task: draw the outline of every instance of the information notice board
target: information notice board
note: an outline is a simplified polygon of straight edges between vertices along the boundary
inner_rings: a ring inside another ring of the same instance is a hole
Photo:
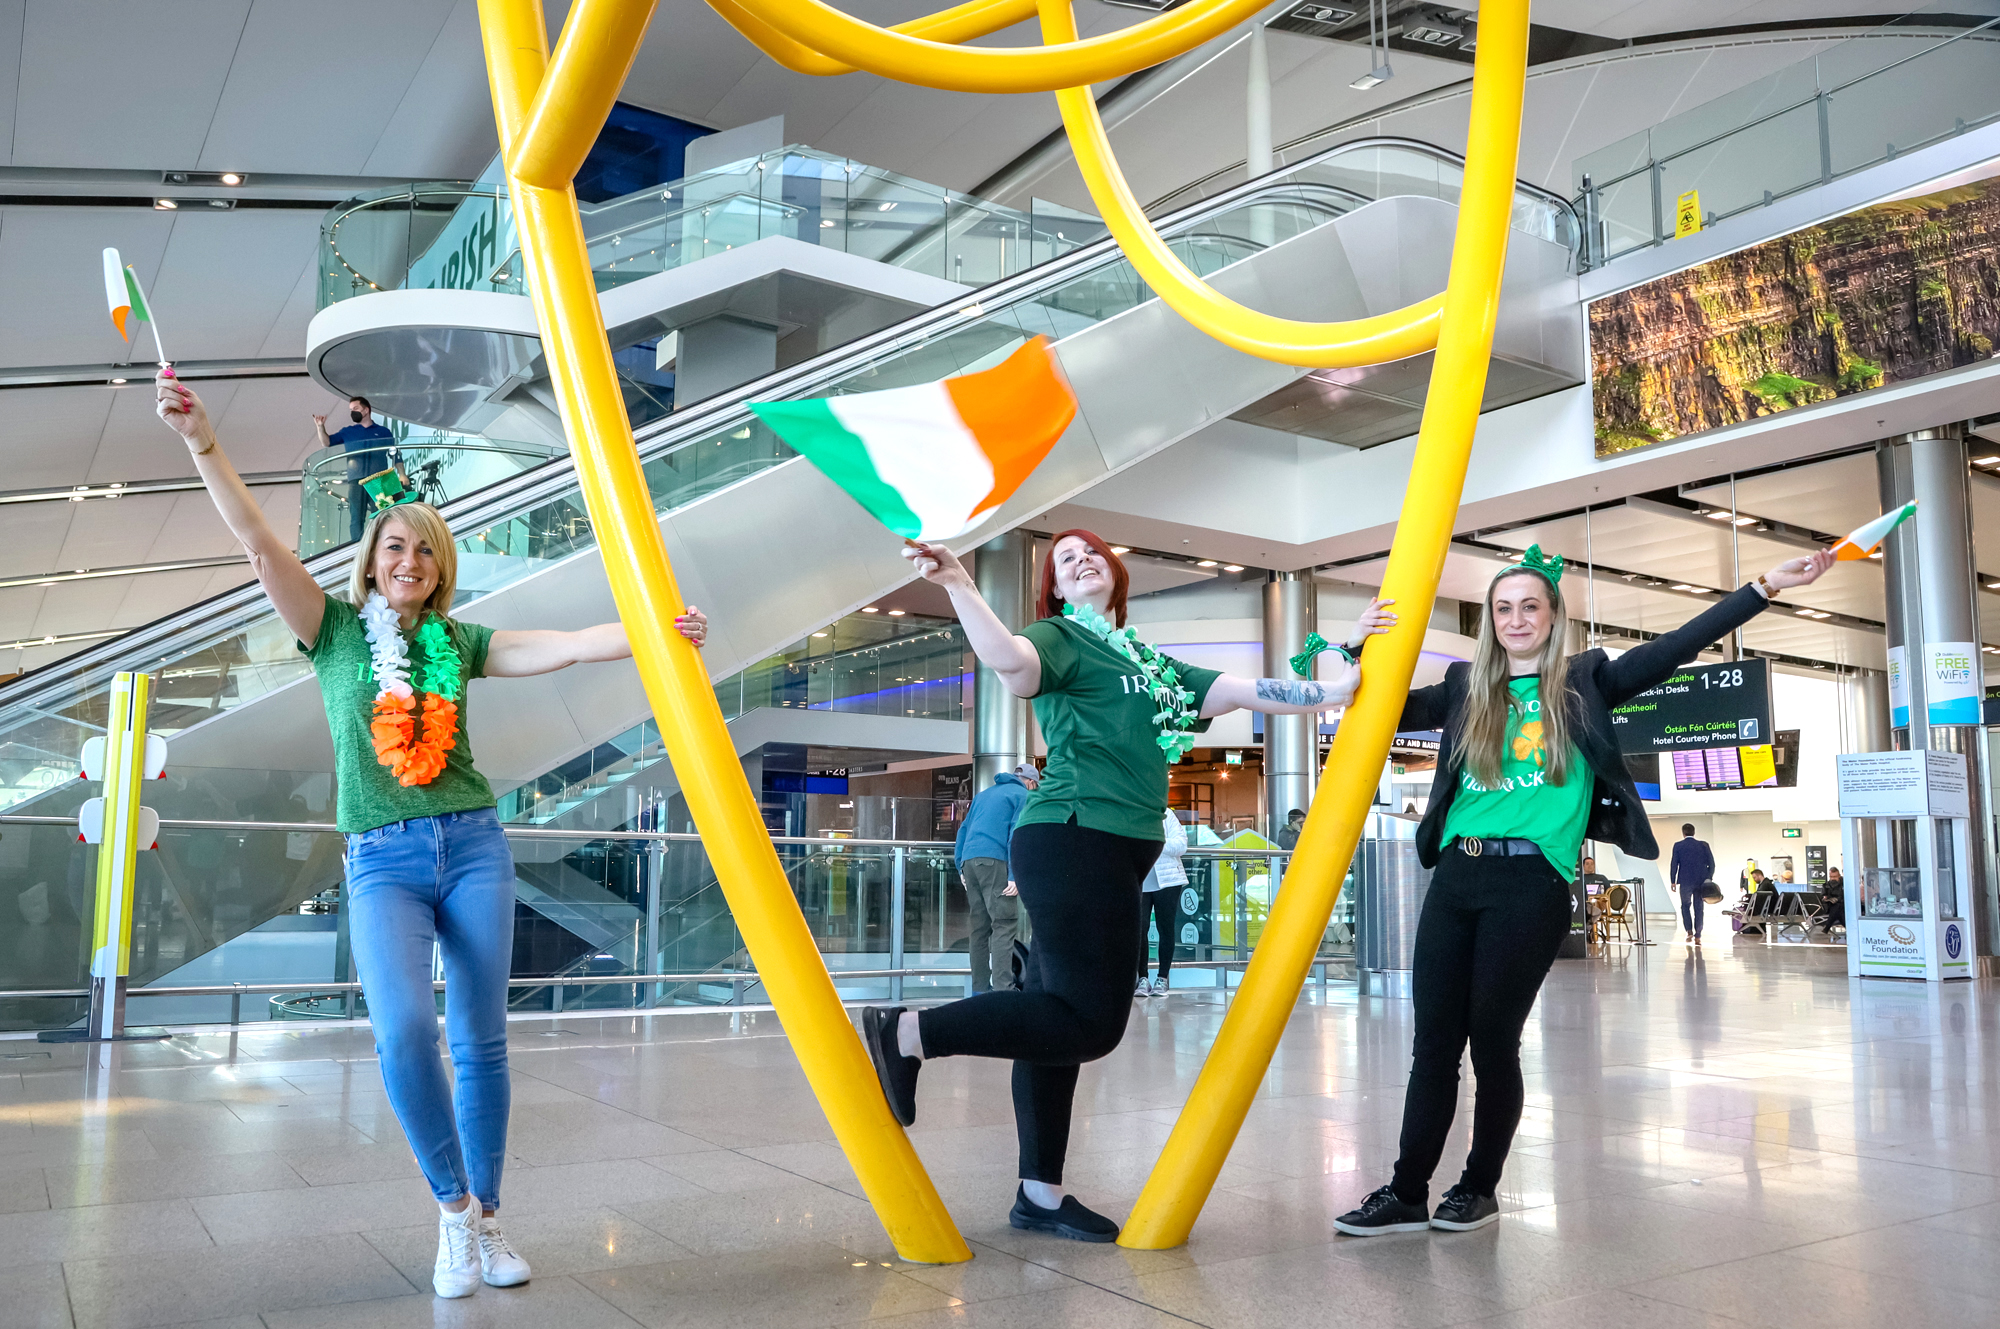
[[[1612,721],[1622,754],[1679,754],[1708,749],[1733,749],[1770,743],[1772,735],[1772,712],[1768,661],[1742,660],[1731,662],[1692,665],[1676,672],[1671,679],[1612,710]]]

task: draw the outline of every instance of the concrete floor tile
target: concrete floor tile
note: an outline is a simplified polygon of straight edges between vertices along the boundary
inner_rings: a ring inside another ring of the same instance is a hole
[[[44,1169],[37,1166],[10,1168],[0,1164],[0,1214],[6,1214],[42,1210],[50,1207]]]
[[[210,1157],[180,1155],[164,1159],[129,1161],[90,1166],[45,1169],[50,1205],[58,1208],[302,1188],[307,1184],[281,1157],[271,1154],[233,1154]]]
[[[1078,1286],[1028,1293],[1002,1300],[994,1300],[870,1321],[871,1329],[1091,1329],[1186,1329],[1187,1320],[1101,1288]]]
[[[34,1263],[210,1249],[214,1243],[188,1201],[176,1200],[57,1209],[0,1216],[0,1269]]]
[[[422,1173],[408,1145],[399,1134],[395,1138],[372,1144],[355,1143],[342,1146],[307,1150],[288,1150],[279,1155],[308,1185],[319,1186],[401,1179],[422,1181]]]
[[[653,1329],[777,1329],[863,1322],[956,1306],[954,1297],[872,1260],[858,1258],[834,1245],[812,1243],[756,1252],[703,1257],[581,1275],[577,1281],[638,1322]]]
[[[274,1232],[300,1237],[392,1229],[436,1220],[437,1204],[422,1181],[386,1181],[205,1197],[189,1201],[218,1246],[268,1241]]]
[[[1492,1300],[1446,1289],[1435,1284],[1381,1273],[1347,1261],[1329,1258],[1323,1246],[1263,1255],[1142,1275],[1130,1285],[1110,1287],[1154,1307],[1217,1329],[1266,1329],[1270,1326],[1322,1324],[1336,1307],[1343,1318],[1387,1329],[1432,1329],[1478,1319],[1505,1309]]]
[[[356,1235],[344,1234],[252,1243],[138,1259],[123,1256],[70,1262],[64,1267],[79,1329],[139,1329],[188,1321],[404,1295],[415,1289],[388,1261]]]
[[[1853,1325],[1881,1329],[1969,1329],[1993,1324],[1992,1301],[1920,1279],[1845,1268],[1807,1260],[1744,1260],[1638,1284],[1627,1289],[1639,1296],[1733,1317],[1764,1329],[1824,1329],[1830,1325]]]
[[[853,1234],[874,1235],[882,1228],[871,1207],[862,1200],[814,1183],[801,1182],[790,1188],[731,1194],[703,1193],[696,1197],[662,1201],[617,1204],[613,1207],[663,1236],[702,1255],[719,1255],[753,1249],[774,1249],[803,1245],[817,1246]]]
[[[0,1264],[0,1306],[6,1307],[5,1322],[10,1329],[74,1329],[61,1264],[53,1262],[18,1264]]]
[[[1614,1289],[1558,1301],[1537,1303],[1532,1309],[1516,1311],[1473,1322],[1477,1329],[1606,1329],[1607,1325],[1623,1329],[1743,1329],[1746,1322],[1709,1311],[1688,1308]]]
[[[265,1314],[264,1322],[268,1329],[635,1329],[636,1322],[570,1278],[538,1276],[525,1286],[505,1289],[482,1287],[469,1297],[450,1300],[438,1299],[428,1291],[405,1296]]]
[[[693,1252],[655,1233],[636,1220],[607,1207],[597,1206],[505,1217],[505,1231],[516,1250],[528,1261],[537,1278],[688,1258]],[[436,1222],[389,1231],[363,1233],[363,1237],[420,1287],[430,1276],[439,1240]]]

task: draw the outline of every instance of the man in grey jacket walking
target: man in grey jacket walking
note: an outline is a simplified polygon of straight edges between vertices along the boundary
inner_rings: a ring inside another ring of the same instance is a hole
[[[1019,907],[1018,894],[1008,863],[1011,835],[1027,796],[1039,783],[1039,771],[1032,763],[1023,763],[1012,773],[1000,773],[992,786],[973,797],[956,839],[955,856],[968,897],[971,925],[968,947],[973,993],[1013,987],[1011,951],[1018,932]]]

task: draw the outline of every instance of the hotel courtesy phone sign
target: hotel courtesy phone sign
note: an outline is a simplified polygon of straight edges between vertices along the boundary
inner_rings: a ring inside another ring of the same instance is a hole
[[[1768,661],[1756,659],[1688,666],[1663,683],[1612,710],[1612,721],[1622,754],[1632,755],[1769,744],[1773,731]]]

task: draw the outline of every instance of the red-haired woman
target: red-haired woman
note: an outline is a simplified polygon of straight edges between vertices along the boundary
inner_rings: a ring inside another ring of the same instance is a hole
[[[1046,771],[1016,823],[1009,857],[1023,904],[1035,921],[1035,938],[1021,990],[994,991],[932,1009],[868,1008],[861,1029],[890,1105],[905,1126],[915,1121],[915,1086],[922,1059],[969,1054],[1012,1060],[1021,1183],[1009,1218],[1013,1226],[1095,1243],[1115,1240],[1119,1226],[1063,1194],[1062,1175],[1078,1066],[1116,1049],[1126,1029],[1141,919],[1141,885],[1162,847],[1168,771],[1210,719],[1241,708],[1287,715],[1345,706],[1360,682],[1354,662],[1333,682],[1240,678],[1160,656],[1124,627],[1128,574],[1116,554],[1094,533],[1074,529],[1055,537],[1041,574],[1040,619],[1017,632],[996,617],[957,558],[940,545],[920,544],[905,551],[922,576],[948,591],[973,650],[1013,694],[1031,699],[1050,752]],[[1373,606],[1363,622],[1378,631]]]

